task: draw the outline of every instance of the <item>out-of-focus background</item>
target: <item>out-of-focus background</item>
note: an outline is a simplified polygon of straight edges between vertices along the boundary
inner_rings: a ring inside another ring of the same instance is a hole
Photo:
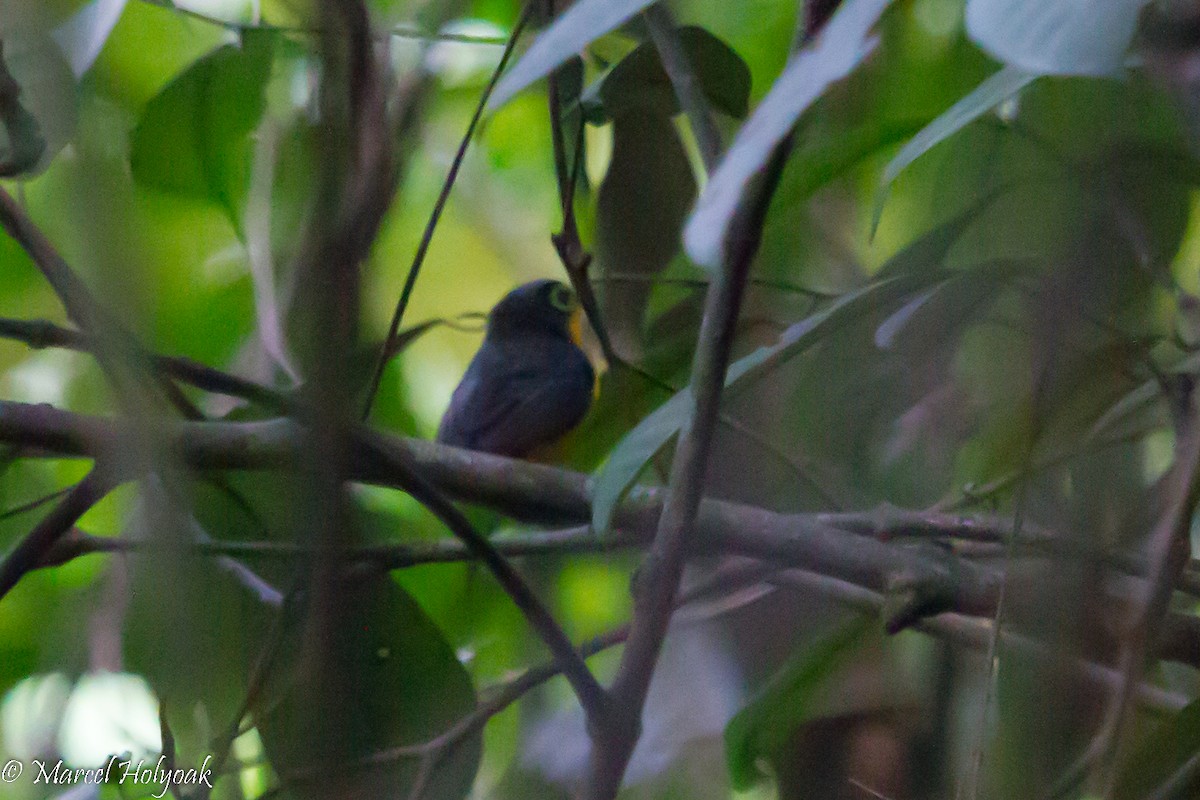
[[[742,358],[810,319],[819,334],[728,399],[710,467],[708,494],[781,512],[843,512],[901,508],[1016,518],[1054,534],[1070,552],[1140,554],[1176,444],[1163,375],[1192,374],[1200,335],[1200,226],[1195,17],[1168,2],[1107,4],[1065,45],[1052,17],[1046,42],[1004,52],[1004,16],[982,1],[970,32],[962,0],[903,0],[882,13],[873,51],[801,116],[753,270],[733,355]],[[287,0],[0,0],[1,54],[46,147],[35,164],[3,184],[105,305],[153,352],[186,357],[286,390],[297,385],[293,263],[322,161],[312,132],[319,77],[310,8]],[[1020,572],[1007,597],[1005,624],[1043,643],[1041,657],[1000,646],[995,674],[980,649],[913,631],[886,637],[879,613],[810,587],[755,584],[684,608],[672,628],[623,796],[643,798],[1035,797],[1063,780],[1060,796],[1081,796],[1095,763],[1083,762],[1110,695],[1068,668],[1079,657],[1109,667],[1118,661],[1111,601],[1124,584],[1088,557],[1054,559],[954,536],[914,546]],[[0,758],[93,767],[115,753],[160,754],[165,706],[185,764],[214,750],[244,692],[245,662],[263,638],[260,603],[235,570],[209,569],[166,582],[149,556],[93,555],[30,573],[0,603]],[[592,341],[601,384],[593,411],[555,456],[562,466],[595,473],[635,425],[687,383],[708,273],[683,254],[681,230],[707,177],[692,128],[652,69],[619,69],[653,50],[637,21],[593,38],[564,121],[573,135],[586,108],[577,217],[601,309],[621,364],[606,364]],[[483,332],[476,318],[518,283],[566,274],[550,239],[563,225],[543,81],[484,114],[431,243],[404,325],[444,320],[408,343],[386,369],[370,421],[390,433],[430,438]],[[364,384],[455,152],[522,11],[517,0],[474,0],[453,4],[374,0],[366,4],[398,81],[423,69],[435,76],[410,141],[400,189],[364,267],[359,330],[365,352],[350,370]],[[410,710],[405,743],[431,738],[472,708],[472,694],[546,658],[521,615],[484,573],[453,562],[396,570],[395,635],[429,660],[392,679],[387,702]],[[456,749],[424,797],[566,797],[587,762],[583,719],[565,683],[551,683],[489,721],[481,740]],[[792,0],[672,1],[726,145],[780,77],[809,10]],[[520,562],[575,642],[627,623],[638,552],[563,553]],[[0,399],[110,415],[116,401],[91,355],[0,338]],[[9,551],[44,512],[25,506],[80,481],[89,464],[8,447],[0,451],[0,552]],[[1131,756],[1112,796],[1139,797],[1164,785],[1200,742],[1189,713],[1175,714],[1136,711]],[[291,489],[238,473],[228,479],[255,507],[252,515],[198,481],[190,510],[203,535],[229,541],[287,539],[271,522]],[[443,526],[403,492],[355,485],[355,524],[369,544],[444,538]],[[13,239],[0,235],[0,318],[67,322],[57,297]],[[258,797],[275,785],[268,731],[249,726],[234,739],[215,797]],[[153,537],[154,523],[135,487],[122,487],[88,512],[77,527],[97,537]],[[124,797],[116,787],[35,785],[26,777],[0,787],[0,799]],[[1157,662],[1145,676],[1176,701],[1197,695],[1195,666]],[[210,417],[252,417],[241,402],[195,393],[193,400]],[[483,508],[471,518],[490,533],[516,537],[530,530]],[[662,483],[672,450],[645,457],[640,481]],[[270,559],[247,562],[278,588],[290,573]],[[688,586],[721,570],[716,557],[694,565]],[[547,22],[538,18],[516,45],[519,58]],[[610,677],[619,649],[588,662]],[[1029,3],[1013,3],[1010,23],[1039,15]],[[8,152],[21,149],[21,127],[6,123]],[[1181,596],[1173,610],[1190,615],[1196,601]],[[1188,741],[1166,756],[1155,741]]]

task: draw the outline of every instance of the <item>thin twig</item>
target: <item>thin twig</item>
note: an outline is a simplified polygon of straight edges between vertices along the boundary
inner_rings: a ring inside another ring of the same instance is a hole
[[[247,684],[247,690],[239,707],[232,718],[230,726],[213,745],[213,772],[218,774],[222,772],[232,750],[233,744],[241,733],[241,722],[259,703],[271,672],[282,648],[289,619],[291,606],[297,596],[299,583],[285,595],[278,614],[274,620],[251,671]],[[197,790],[196,800],[208,800],[213,787],[205,786]]]
[[[1200,773],[1200,753],[1196,753],[1190,757],[1151,794],[1146,796],[1146,800],[1173,800],[1177,798],[1184,797],[1187,790],[1195,785],[1197,777]]]
[[[83,330],[95,333],[97,329],[112,326],[112,321],[108,314],[96,303],[87,287],[74,273],[46,236],[32,221],[18,202],[4,189],[0,187],[0,224],[9,234],[30,256],[35,265],[47,280],[61,301],[69,317]]]
[[[742,437],[759,448],[786,467],[803,483],[818,494],[821,499],[829,508],[843,509],[850,505],[846,500],[844,490],[828,485],[823,477],[816,477],[817,467],[808,457],[790,455],[766,436],[726,411],[721,411],[718,417],[718,424]],[[678,388],[636,364],[615,355],[616,361],[609,364],[626,369],[652,385],[672,395],[680,392]]]
[[[479,100],[452,162],[438,197],[426,225],[407,275],[371,378],[363,408],[362,419],[368,418],[384,372],[390,357],[392,345],[396,338],[434,234],[460,170],[469,146],[483,114],[486,104],[509,61],[515,46],[529,19],[530,10],[528,4],[516,22],[499,61]]]
[[[633,273],[614,271],[608,271],[591,279],[597,284],[614,283],[645,283],[654,285],[679,286],[695,289],[707,289],[710,280],[703,278],[666,277],[656,274]],[[783,281],[752,277],[748,281],[750,286],[802,295],[818,300],[828,300],[837,299],[841,293],[804,287]]]
[[[646,537],[621,534],[600,539],[593,534],[587,525],[572,528],[495,537],[489,541],[504,558],[558,556],[575,553],[594,553],[613,552],[641,545]],[[477,555],[457,538],[404,544],[366,545],[346,550],[342,559],[349,565],[364,563],[383,570],[397,570],[427,564],[455,563],[477,560]],[[59,566],[77,558],[97,554],[148,552],[169,547],[149,540],[95,536],[76,529],[55,543],[43,556],[37,565],[39,569]],[[290,560],[313,556],[314,548],[293,542],[198,540],[185,545],[192,553],[215,557],[226,556],[252,560]]]
[[[293,26],[262,22],[242,22],[212,15],[194,8],[174,4],[168,0],[140,0],[146,4],[159,7],[234,32],[261,31],[290,34],[318,35],[322,31],[316,26]],[[406,26],[397,26],[372,36],[378,40],[389,36],[428,42],[445,42],[475,45],[504,46],[508,37],[496,36],[483,36],[442,32],[434,32]]]
[[[49,493],[23,504],[14,507],[0,513],[0,520],[4,520],[30,512],[69,493],[74,487],[68,486],[63,488]]]
[[[972,800],[977,797],[985,758],[985,739],[988,728],[987,721],[995,689],[998,650],[1001,641],[1012,567],[1018,540],[1022,533],[1026,508],[1028,483],[1023,483],[1016,500],[1012,528],[1005,541],[1004,578],[1001,582],[985,659],[986,680],[983,700],[980,710],[978,736],[970,763],[970,770],[965,784],[960,784],[960,791],[965,786]]]
[[[562,219],[560,231],[551,235],[551,241],[576,294],[586,318],[608,363],[615,363],[617,357],[600,310],[600,306],[589,277],[592,255],[584,246],[579,233],[574,204],[579,181],[584,174],[585,123],[581,109],[575,109],[578,120],[573,158],[568,160],[561,82],[570,71],[565,63],[551,72],[547,79],[548,108],[555,173]],[[552,19],[556,12],[554,0],[542,0],[544,13],[547,19]]]
[[[374,754],[367,763],[384,763],[407,757],[422,757],[433,767],[467,737],[482,729],[487,722],[534,689],[562,673],[557,661],[529,668],[513,678],[482,693],[488,697],[476,709],[449,727],[446,731],[422,743],[394,748]],[[681,594],[677,606],[681,608],[699,600],[704,600],[714,595],[735,591],[748,584],[757,583],[773,571],[768,567],[755,563],[734,565],[718,570],[698,585]],[[580,656],[585,659],[627,641],[630,625],[626,624],[600,635],[578,647]]]

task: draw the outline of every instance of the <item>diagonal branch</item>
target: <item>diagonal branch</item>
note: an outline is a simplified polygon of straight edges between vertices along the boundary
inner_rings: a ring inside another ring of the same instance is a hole
[[[431,483],[424,477],[411,458],[401,451],[378,448],[371,451],[370,455],[395,474],[405,491],[431,511],[485,565],[549,648],[575,691],[590,721],[595,724],[605,717],[609,698],[556,620],[517,571],[487,538],[477,531],[464,514],[459,510]]]
[[[641,717],[649,685],[674,607],[690,538],[700,509],[713,434],[720,412],[720,402],[742,300],[751,265],[758,251],[767,209],[781,178],[790,146],[790,137],[773,154],[762,180],[750,191],[734,223],[735,230],[722,267],[708,288],[692,375],[691,390],[696,407],[689,425],[679,435],[667,490],[652,549],[642,567],[635,603],[631,635],[612,686],[614,717],[611,725],[595,734],[586,796],[594,800],[608,800],[615,797],[640,733]]]
[[[101,330],[114,328],[113,321],[94,299],[86,285],[74,273],[50,241],[8,192],[0,187],[0,225],[29,255],[61,301],[68,315],[82,330],[95,333]]]
[[[73,529],[74,524],[112,488],[112,484],[101,467],[97,466],[60,501],[7,556],[0,564],[0,598],[6,596],[25,574],[36,568],[54,545]]]

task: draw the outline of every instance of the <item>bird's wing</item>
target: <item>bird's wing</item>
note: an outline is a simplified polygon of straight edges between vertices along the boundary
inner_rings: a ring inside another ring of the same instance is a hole
[[[564,435],[577,425],[586,413],[591,401],[591,386],[561,379],[549,380],[542,378],[534,386],[514,387],[515,401],[509,404],[504,414],[480,434],[478,448],[488,452],[514,456],[524,456],[534,449],[552,442]]]
[[[519,456],[566,433],[582,418],[590,404],[593,379],[585,361],[579,370],[560,371],[552,377],[537,368],[517,368],[502,357],[493,360],[481,352],[484,360],[473,361],[452,399],[439,431],[438,439],[449,444],[500,454]]]

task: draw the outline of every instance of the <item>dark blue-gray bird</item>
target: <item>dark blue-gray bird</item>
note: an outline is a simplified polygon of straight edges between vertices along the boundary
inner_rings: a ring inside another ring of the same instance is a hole
[[[522,285],[505,296],[489,313],[484,341],[453,394],[438,430],[437,441],[456,446],[512,457],[528,457],[558,441],[581,422],[592,403],[596,373],[579,344],[580,307],[571,288],[555,280],[539,280]]]

